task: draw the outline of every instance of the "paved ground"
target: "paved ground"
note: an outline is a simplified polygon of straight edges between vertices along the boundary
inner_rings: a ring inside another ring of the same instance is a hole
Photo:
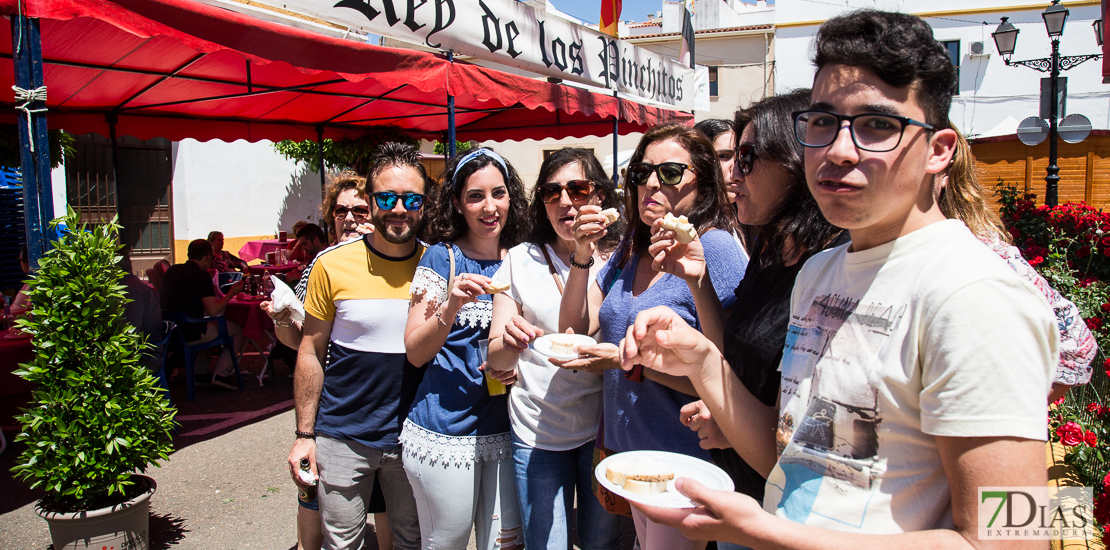
[[[262,387],[244,371],[245,390],[238,392],[212,387],[197,387],[196,401],[187,403],[183,381],[170,385],[174,401],[179,407],[180,430],[175,439],[175,451],[162,467],[148,470],[159,486],[152,500],[151,533],[152,549],[186,549],[225,550],[254,549],[281,550],[295,548],[296,491],[285,466],[294,428],[291,381],[288,369],[278,362],[276,382]],[[34,502],[43,495],[14,480],[9,472],[23,446],[11,443],[0,459],[0,550],[47,550],[51,547],[46,523],[34,514]],[[258,373],[262,364],[260,355],[244,355],[243,370]],[[4,424],[5,433],[10,443],[18,427]],[[632,530],[630,521],[626,523],[626,548],[631,548]],[[366,550],[378,550],[372,536]],[[467,548],[474,549],[473,539]]]

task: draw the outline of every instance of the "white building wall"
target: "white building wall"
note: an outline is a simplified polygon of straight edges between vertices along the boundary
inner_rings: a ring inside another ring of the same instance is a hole
[[[294,222],[301,219],[316,221],[319,216],[320,180],[318,175],[307,167],[284,158],[273,149],[269,140],[252,143],[241,140],[229,143],[218,140],[203,142],[187,139],[173,144],[173,200],[174,238],[178,243],[206,237],[211,230],[221,230],[229,242],[227,249],[236,252],[239,246],[229,246],[234,239],[272,235],[281,230],[289,230]]]
[[[991,35],[1000,22],[1000,17],[1007,16],[1020,31],[1013,61],[1046,57],[1051,54],[1051,43],[1046,34],[1041,14],[1049,3],[1009,2],[1002,0],[979,0],[969,9],[969,3],[952,0],[849,0],[848,6],[835,6],[803,0],[778,0],[776,7],[776,50],[777,70],[776,90],[780,92],[812,85],[814,70],[812,63],[813,39],[821,22],[851,9],[872,7],[921,15],[933,28],[935,37],[940,41],[959,40],[961,53],[959,95],[954,98],[950,118],[962,132],[972,137],[1013,134],[1022,118],[1038,115],[1040,79],[1048,74],[1017,66],[1006,66],[996,50]],[[1110,87],[1102,84],[1101,61],[1089,61],[1060,75],[1068,78],[1067,114],[1078,113],[1087,116],[1096,130],[1110,128]],[[1061,43],[1061,56],[1100,53],[1091,24],[1100,16],[1099,2],[1078,1],[1065,3],[1070,14]],[[970,56],[970,45],[976,41],[984,42],[989,56]]]

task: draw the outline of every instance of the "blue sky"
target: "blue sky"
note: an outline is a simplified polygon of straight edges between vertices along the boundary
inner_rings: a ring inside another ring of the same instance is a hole
[[[561,11],[573,15],[590,23],[597,23],[600,15],[600,0],[547,0]],[[661,11],[662,0],[622,0],[621,20],[645,21],[647,14]],[[744,2],[754,4],[754,0],[744,0]],[[769,4],[775,4],[772,0]]]

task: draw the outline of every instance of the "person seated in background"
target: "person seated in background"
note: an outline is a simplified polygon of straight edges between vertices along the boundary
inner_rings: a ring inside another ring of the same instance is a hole
[[[211,267],[219,272],[247,271],[247,263],[229,252],[223,250],[224,242],[224,236],[222,232],[217,231],[213,231],[209,233],[207,241],[211,244],[213,259]]]
[[[286,274],[285,279],[289,285],[295,286],[300,282],[302,274],[307,270],[308,266],[320,252],[327,248],[327,238],[321,228],[317,224],[306,223],[297,230],[295,250],[301,251],[304,258],[299,266]]]
[[[29,297],[29,284],[24,283],[10,306],[10,313],[13,315],[22,315],[31,309],[31,305]],[[29,254],[26,246],[20,247],[19,259],[20,267],[25,274],[30,274]]]
[[[212,246],[208,240],[197,239],[190,242],[187,251],[188,260],[184,263],[171,266],[164,276],[160,293],[160,304],[162,309],[180,311],[191,317],[217,316],[222,314],[230,300],[243,289],[243,281],[234,282],[223,297],[217,300],[212,279],[207,270],[212,267],[214,259]],[[238,389],[238,384],[232,376],[233,372],[231,356],[242,344],[242,326],[227,320],[227,329],[234,342],[234,349],[224,348],[212,377],[212,384],[231,389]],[[184,340],[190,344],[210,341],[218,337],[218,324],[214,321],[203,324],[192,323],[179,327]],[[197,364],[197,374],[207,374],[208,370],[206,361]]]
[[[306,263],[312,259],[311,257],[307,256],[299,241],[294,241],[292,248],[290,248],[289,256],[289,260],[302,263]],[[299,220],[293,224],[291,235],[296,236],[304,226],[308,225],[310,222],[303,220]]]
[[[164,335],[159,294],[153,287],[134,275],[129,246],[121,250],[121,257],[117,265],[126,273],[119,283],[125,286],[125,295],[128,300],[124,306],[124,318],[127,323],[135,327],[139,333],[146,336],[148,342],[155,342],[162,339]],[[140,361],[154,372],[160,371],[165,350],[160,347],[156,347],[143,354]]]

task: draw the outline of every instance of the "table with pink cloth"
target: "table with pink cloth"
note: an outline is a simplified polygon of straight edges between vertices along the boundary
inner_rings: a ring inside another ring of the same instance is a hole
[[[276,274],[282,274],[287,273],[295,269],[299,264],[293,262],[282,265],[254,265],[248,266],[248,272],[253,275],[260,275],[265,274],[269,275]]]
[[[224,312],[225,317],[230,321],[239,324],[243,329],[243,335],[257,344],[269,342],[269,338],[266,333],[274,329],[273,321],[265,312],[260,309],[259,304],[269,298],[264,296],[256,297],[239,294],[234,297],[227,305]]]
[[[278,250],[283,248],[288,249],[292,249],[295,245],[297,239],[289,239],[282,241],[275,239],[268,239],[266,240],[259,240],[249,241],[240,248],[238,256],[241,259],[248,262],[258,259],[265,259],[266,253]]]
[[[30,362],[34,356],[31,339],[27,337],[7,338],[10,333],[5,331],[0,331],[0,426],[15,426],[14,417],[19,413],[19,409],[27,406],[30,401],[35,385],[11,373],[19,368],[18,364]]]

